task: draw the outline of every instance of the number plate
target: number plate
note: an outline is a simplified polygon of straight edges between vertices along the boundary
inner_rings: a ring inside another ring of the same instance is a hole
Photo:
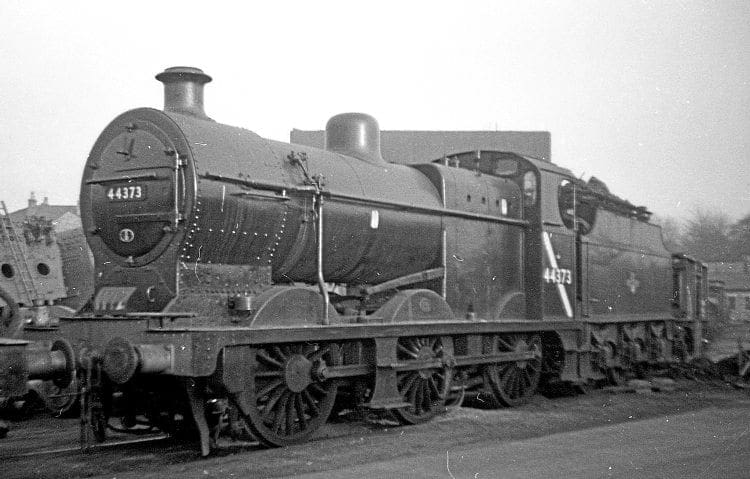
[[[547,267],[544,271],[544,275],[543,275],[545,282],[549,283],[562,284],[572,284],[572,274],[571,270],[563,268],[551,268]]]
[[[137,184],[128,184],[128,185],[109,187],[106,192],[106,195],[109,200],[113,202],[134,201],[146,200],[146,186]]]

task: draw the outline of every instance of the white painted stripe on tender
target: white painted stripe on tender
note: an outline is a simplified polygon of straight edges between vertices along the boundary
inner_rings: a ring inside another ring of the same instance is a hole
[[[552,268],[558,269],[558,265],[556,257],[554,253],[550,237],[547,231],[543,231],[543,240],[549,263]],[[565,286],[561,283],[557,283],[558,294],[565,310],[566,316],[570,318],[574,317],[572,309]]]

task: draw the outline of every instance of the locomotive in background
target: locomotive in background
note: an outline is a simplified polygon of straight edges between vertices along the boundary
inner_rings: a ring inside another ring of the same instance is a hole
[[[84,418],[101,441],[112,417],[134,431],[143,421],[172,433],[180,428],[180,418],[193,417],[204,455],[230,418],[239,417],[260,442],[277,447],[306,439],[325,423],[336,403],[389,411],[406,425],[425,421],[441,411],[452,392],[469,393],[490,404],[513,406],[528,400],[541,382],[619,381],[642,366],[687,359],[698,352],[705,281],[699,262],[670,254],[662,244],[660,228],[649,223],[649,212],[609,193],[601,181],[583,182],[553,163],[506,152],[480,150],[453,154],[430,163],[406,166],[387,162],[380,155],[378,123],[366,114],[342,114],[327,122],[325,150],[263,139],[252,132],[214,122],[203,111],[203,85],[212,80],[198,68],[175,67],[156,75],[165,86],[165,110],[142,108],[120,114],[99,136],[86,163],[81,188],[81,217],[95,261],[95,293],[75,316],[61,319],[58,330],[37,335],[53,344],[43,357],[22,353],[5,359],[19,381],[32,375],[64,382],[75,373],[86,386],[83,401]]]
[[[37,337],[40,332],[56,334],[60,316],[69,316],[79,309],[93,293],[93,262],[77,216],[67,212],[54,220],[34,214],[66,208],[48,205],[47,199],[38,207],[32,193],[27,209],[9,215],[4,202],[0,203],[0,356],[17,356],[25,350],[29,358],[44,357],[53,345],[52,341],[26,341],[27,334]],[[58,415],[68,412],[76,402],[79,387],[73,376],[61,381],[35,379],[33,373],[27,382],[13,371],[0,373],[0,412],[4,415],[17,416],[19,411],[26,415],[42,406],[52,413]],[[0,419],[0,436],[4,436],[9,428]]]
[[[28,208],[9,215],[4,202],[0,202],[0,338],[4,350],[25,346],[27,335],[38,336],[39,332],[56,333],[59,317],[72,315],[86,302],[93,292],[93,262],[77,215],[69,212],[76,207],[50,206],[46,199],[38,206],[32,192]],[[68,410],[75,402],[77,387],[75,380],[61,388],[50,381],[33,380],[28,384],[19,383],[12,391],[3,387],[0,380],[0,406],[23,405],[25,410],[32,410],[40,399],[52,413],[59,414]],[[46,350],[52,345],[48,340],[31,344],[28,348]],[[57,212],[61,216],[52,218],[46,217],[49,212]]]
[[[88,300],[93,291],[93,263],[78,216],[70,212],[74,207],[48,205],[47,198],[39,206],[32,193],[28,208],[9,214],[4,203],[0,201],[0,318],[0,337],[22,338],[24,328],[42,328],[56,325],[60,316],[73,314]],[[56,211],[60,216],[48,217],[49,211]]]

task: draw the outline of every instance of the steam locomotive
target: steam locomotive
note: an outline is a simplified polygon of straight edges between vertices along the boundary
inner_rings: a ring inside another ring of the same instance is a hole
[[[205,116],[202,89],[212,79],[199,69],[175,66],[157,75],[165,90],[165,110],[141,108],[120,114],[100,134],[85,165],[80,198],[82,221],[95,261],[95,294],[75,316],[61,319],[51,350],[4,355],[17,384],[34,376],[65,383],[74,375],[82,386],[83,421],[100,441],[114,418],[133,431],[143,422],[174,433],[191,417],[205,456],[228,423],[242,422],[262,444],[277,447],[305,440],[326,422],[335,407],[359,407],[389,412],[405,425],[428,421],[458,395],[470,394],[494,405],[516,406],[528,400],[543,382],[620,381],[644,365],[682,360],[699,353],[704,280],[700,263],[665,250],[659,227],[649,223],[650,212],[614,195],[597,179],[585,183],[551,162],[502,151],[462,151],[428,163],[407,166],[383,160],[377,121],[368,115],[347,113],[328,120],[325,150],[264,139],[247,130],[220,124]]]

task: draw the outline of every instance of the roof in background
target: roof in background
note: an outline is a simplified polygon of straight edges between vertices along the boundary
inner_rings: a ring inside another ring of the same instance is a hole
[[[408,131],[382,130],[381,135],[381,152],[384,159],[389,162],[401,164],[412,164],[429,162],[452,154],[475,150],[489,150],[506,151],[549,161],[551,160],[551,134],[545,131]],[[325,141],[325,132],[321,130],[301,130],[295,129],[290,132],[290,142],[323,149]]]
[[[67,213],[72,213],[73,215],[80,216],[78,205],[50,205],[46,196],[42,203],[38,203],[33,193],[31,193],[31,197],[29,198],[27,207],[10,213],[9,215],[13,221],[21,221],[28,217],[40,217],[52,221],[56,220]]]
[[[719,280],[724,282],[727,291],[750,290],[750,265],[745,262],[712,262],[707,264],[710,280]]]

